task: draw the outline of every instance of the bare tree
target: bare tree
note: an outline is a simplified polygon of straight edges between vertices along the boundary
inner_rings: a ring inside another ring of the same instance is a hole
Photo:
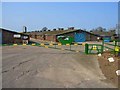
[[[43,31],[47,31],[48,28],[47,27],[43,27],[42,30]]]

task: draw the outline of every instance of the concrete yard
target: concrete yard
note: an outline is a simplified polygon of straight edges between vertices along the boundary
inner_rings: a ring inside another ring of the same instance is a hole
[[[33,46],[4,46],[2,50],[2,84],[3,88],[116,88],[112,84],[107,82],[99,67],[97,59],[97,55],[85,55],[82,51],[80,52],[74,52],[61,50],[48,48]]]

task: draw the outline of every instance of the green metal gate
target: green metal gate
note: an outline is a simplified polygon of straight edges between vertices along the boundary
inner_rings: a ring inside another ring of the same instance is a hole
[[[98,53],[96,54],[103,53],[103,45],[99,44],[85,44],[85,53],[88,54],[95,54]]]

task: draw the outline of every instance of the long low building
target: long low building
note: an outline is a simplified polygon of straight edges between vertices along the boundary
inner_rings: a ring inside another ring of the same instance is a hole
[[[37,32],[33,32],[29,33],[30,37],[37,39],[50,41],[57,42],[58,42],[58,39],[56,39],[60,36],[70,36],[74,38],[74,42],[78,42],[93,41],[97,41],[97,37],[102,37],[99,35],[93,34],[89,32],[79,29],[75,30],[75,29],[71,30],[61,30],[51,31]]]
[[[23,34],[24,33],[20,33],[13,31],[11,31],[6,29],[0,28],[0,44],[24,44],[22,43],[28,44],[29,40],[30,40],[29,35]]]

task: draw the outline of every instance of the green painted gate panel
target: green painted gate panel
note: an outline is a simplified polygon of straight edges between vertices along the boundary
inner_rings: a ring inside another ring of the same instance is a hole
[[[63,44],[71,44],[74,40],[74,38],[69,36],[59,36],[58,39],[59,42]]]

